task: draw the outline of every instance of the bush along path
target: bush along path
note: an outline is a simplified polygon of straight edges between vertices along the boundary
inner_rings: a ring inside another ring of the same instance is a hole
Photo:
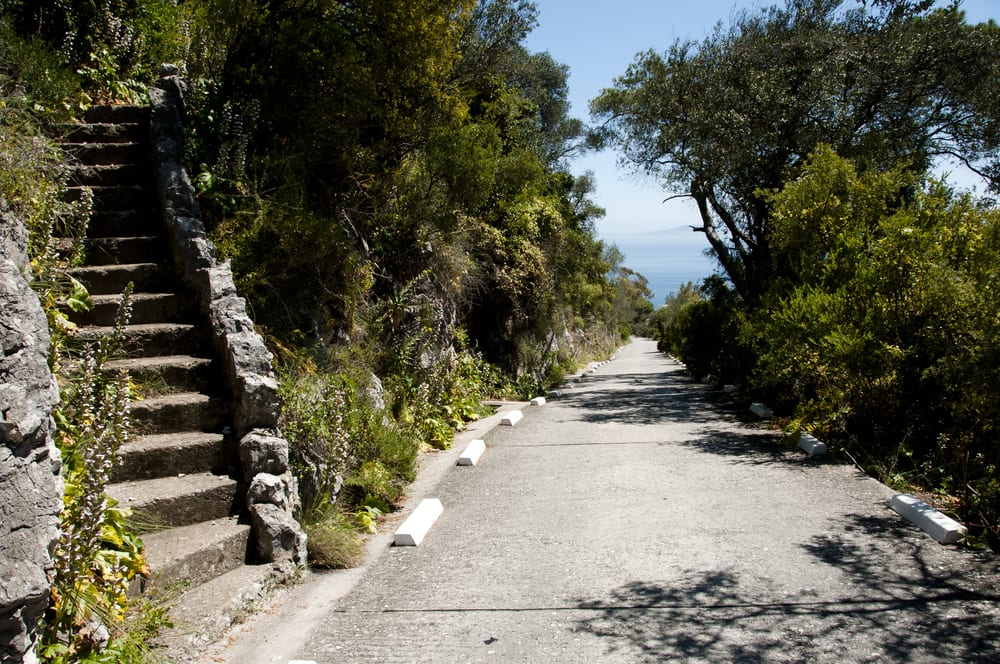
[[[79,337],[97,339],[112,332],[122,292],[131,285],[131,319],[123,330],[123,358],[106,363],[106,371],[127,370],[132,382],[132,437],[119,451],[120,461],[107,494],[130,510],[145,545],[150,577],[132,587],[132,593],[151,590],[174,599],[170,616],[175,628],[161,639],[179,659],[216,635],[252,602],[304,560],[304,538],[291,516],[297,494],[287,468],[287,444],[275,435],[277,407],[269,356],[246,315],[243,301],[236,296],[227,266],[217,266],[197,219],[197,209],[185,173],[177,166],[178,83],[152,92],[155,107],[93,107],[63,144],[72,164],[70,198],[92,196],[92,212],[85,245],[85,264],[73,273],[89,290],[94,307],[75,316]],[[151,138],[151,116],[160,114],[154,125]]]

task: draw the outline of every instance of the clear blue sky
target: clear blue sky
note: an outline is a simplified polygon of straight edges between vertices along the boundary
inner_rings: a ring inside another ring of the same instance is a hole
[[[637,53],[650,49],[664,51],[677,39],[703,40],[720,20],[727,24],[738,11],[784,3],[740,0],[535,0],[539,13],[539,25],[528,38],[527,47],[534,52],[548,51],[556,61],[569,66],[572,115],[589,122],[588,102],[625,71]],[[696,223],[698,215],[691,204],[681,200],[662,203],[667,195],[653,183],[637,181],[616,165],[616,155],[611,151],[578,159],[573,165],[573,172],[594,171],[597,182],[596,201],[607,210],[607,216],[598,223],[599,235],[612,241],[623,235],[674,228]],[[991,18],[1000,21],[1000,0],[965,0],[962,5],[970,22],[982,22]],[[705,247],[705,240],[701,234],[677,235],[685,244],[691,242],[693,252]]]

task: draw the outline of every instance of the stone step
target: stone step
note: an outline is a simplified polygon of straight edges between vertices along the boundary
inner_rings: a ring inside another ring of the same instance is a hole
[[[127,210],[98,210],[92,211],[87,229],[87,236],[93,238],[140,236],[158,235],[162,233],[162,225],[156,209],[151,205],[137,207]]]
[[[279,584],[290,581],[293,572],[290,568],[271,565],[242,565],[203,584],[195,586],[181,595],[170,610],[170,617],[174,628],[163,631],[155,640],[155,645],[159,646],[166,660],[173,662],[201,662],[207,645],[220,639],[227,630],[244,618],[253,607],[262,605]]]
[[[63,201],[68,202],[74,202],[82,200],[88,191],[92,196],[92,209],[98,211],[131,210],[148,206],[150,202],[155,200],[156,194],[154,189],[150,184],[134,185],[115,184],[108,186],[67,187],[63,195]]]
[[[93,105],[84,113],[84,122],[92,124],[148,124],[151,113],[149,106],[111,105]]]
[[[136,143],[146,141],[149,136],[148,118],[144,122],[82,123],[61,126],[64,131],[63,140],[70,143]]]
[[[149,147],[144,143],[137,142],[133,143],[63,143],[62,148],[72,160],[80,164],[87,165],[146,164],[149,160]]]
[[[131,408],[131,419],[136,430],[145,433],[175,433],[191,431],[221,431],[226,424],[226,413],[224,404],[221,399],[206,394],[187,392],[154,396],[133,402]]]
[[[219,476],[206,472],[201,473],[109,484],[105,492],[121,506],[132,508],[139,531],[181,526],[228,517],[236,511],[237,482],[225,476]]]
[[[89,237],[84,240],[84,257],[87,265],[103,265],[165,262],[169,257],[169,250],[166,239],[162,236],[132,236],[130,237]],[[69,241],[61,240],[57,247],[63,249],[62,243]]]
[[[130,264],[88,266],[74,269],[70,273],[85,285],[92,296],[103,295],[120,295],[129,283],[132,283],[135,291],[157,292],[167,290],[177,281],[172,271],[162,263],[134,263]]]
[[[220,433],[184,432],[143,436],[130,441],[119,450],[120,463],[114,475],[114,481],[150,479],[172,475],[227,470],[224,436]]]
[[[142,324],[164,322],[188,322],[193,320],[197,312],[194,308],[194,302],[190,296],[172,293],[133,292],[130,300],[132,311],[130,322],[134,324]],[[120,294],[91,295],[93,306],[90,311],[74,313],[69,318],[78,325],[88,325],[109,326],[114,324],[121,299]]]
[[[128,371],[131,379],[141,391],[154,394],[159,393],[193,392],[202,391],[216,379],[212,360],[204,357],[196,357],[188,355],[170,355],[139,358],[132,358],[109,361],[104,367],[109,371],[117,371],[121,369]]]
[[[179,323],[161,323],[157,324],[129,325],[124,329],[123,356],[128,358],[149,357],[160,355],[202,355],[208,348],[206,332],[195,325]],[[77,336],[84,340],[94,341],[113,332],[112,328],[105,326],[88,326],[77,329]]]
[[[151,577],[143,584],[166,588],[180,584],[199,585],[245,564],[250,531],[250,525],[240,523],[234,518],[223,518],[146,534],[142,539],[147,552],[146,559],[151,571]]]
[[[121,185],[137,185],[152,186],[152,172],[147,164],[116,164],[114,165],[106,165],[78,166],[71,168],[68,179],[70,184],[77,186],[102,187]]]

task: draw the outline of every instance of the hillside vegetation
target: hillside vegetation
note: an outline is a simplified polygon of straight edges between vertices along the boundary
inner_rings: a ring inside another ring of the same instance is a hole
[[[119,590],[143,566],[138,540],[103,494],[108,459],[126,435],[127,418],[104,419],[86,454],[77,453],[103,404],[125,414],[129,390],[92,372],[73,376],[80,353],[66,312],[90,307],[86,291],[68,272],[81,258],[79,242],[67,254],[65,238],[83,237],[88,207],[63,203],[66,172],[56,141],[67,125],[93,104],[142,104],[163,63],[177,64],[186,83],[185,162],[199,197],[203,220],[222,257],[229,260],[253,318],[275,354],[285,405],[282,425],[299,478],[312,564],[343,567],[357,560],[360,532],[376,528],[380,514],[393,509],[413,475],[420,448],[450,446],[454,430],[484,414],[485,399],[535,396],[580,362],[611,352],[651,310],[644,278],[621,267],[622,255],[596,238],[593,224],[604,212],[589,199],[596,185],[590,176],[571,176],[568,163],[585,148],[584,122],[567,116],[567,67],[522,45],[537,19],[532,2],[493,1],[171,0],[0,0],[0,200],[30,227],[33,275],[53,327],[53,356],[64,399],[59,422],[67,485],[84,487],[82,496],[67,494],[56,584],[41,654],[48,661],[128,661],[143,657],[142,639],[162,617],[146,609],[147,620],[126,633],[131,601]],[[93,630],[95,614],[111,631],[111,643],[102,645]]]

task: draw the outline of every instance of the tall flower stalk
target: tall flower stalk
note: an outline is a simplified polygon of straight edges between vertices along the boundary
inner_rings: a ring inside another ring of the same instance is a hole
[[[119,464],[119,450],[128,441],[130,421],[130,386],[127,371],[107,372],[106,365],[120,350],[130,312],[131,286],[123,295],[113,333],[84,347],[75,366],[75,373],[64,387],[62,407],[57,414],[58,440],[64,462],[63,475],[65,484],[64,505],[61,515],[61,535],[54,554],[55,577],[41,656],[52,662],[83,660],[107,646],[121,631],[129,604],[127,592],[134,577],[147,573],[141,541],[127,526],[128,508],[119,507],[105,492]]]

